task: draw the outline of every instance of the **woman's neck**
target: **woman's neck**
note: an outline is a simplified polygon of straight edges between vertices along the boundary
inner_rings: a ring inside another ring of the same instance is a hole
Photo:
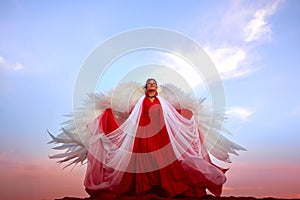
[[[148,96],[153,97],[151,96],[155,96],[156,92],[157,91],[147,91],[148,95]]]

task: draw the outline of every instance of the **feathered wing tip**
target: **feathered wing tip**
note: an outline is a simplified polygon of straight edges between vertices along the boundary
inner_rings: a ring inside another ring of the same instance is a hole
[[[65,116],[69,118],[61,124],[61,131],[55,136],[47,130],[48,133],[52,140],[48,143],[50,144],[53,143],[57,145],[53,149],[65,152],[57,154],[48,157],[54,159],[59,159],[58,164],[67,163],[64,167],[65,168],[72,165],[76,166],[79,163],[84,164],[85,162],[88,150],[87,145],[92,133],[89,127],[93,122],[97,115],[106,107],[107,101],[104,95],[100,94],[93,95],[89,93],[84,101],[83,107],[77,110],[73,113]],[[101,103],[99,107],[95,109],[96,101]]]
[[[60,164],[66,162],[68,162],[66,166],[63,167],[65,168],[74,164],[75,165],[79,163],[83,164],[86,159],[87,150],[80,140],[80,138],[76,138],[76,134],[74,134],[69,132],[64,129],[61,130],[64,132],[62,132],[56,137],[47,130],[48,133],[52,139],[48,144],[53,143],[57,144],[61,144],[61,145],[53,147],[54,150],[65,150],[65,152],[64,153],[56,154],[48,157],[51,159],[62,159],[57,162]]]
[[[222,134],[225,133],[233,135],[229,130],[224,127],[225,120],[228,118],[225,114],[225,111],[214,111],[209,105],[205,105],[204,102],[199,105],[199,109],[196,118],[200,131],[204,138],[204,143],[208,151],[216,158],[223,161],[230,163],[230,154],[238,155],[238,151],[245,150],[246,149],[230,140]]]
[[[122,117],[125,120],[138,100],[144,93],[144,89],[142,84],[135,82],[121,83],[115,88],[111,90],[106,94],[102,93],[96,94],[93,93],[87,94],[87,98],[83,100],[83,107],[76,110],[71,114],[65,116],[69,118],[69,119],[62,123],[62,131],[56,136],[47,131],[52,140],[49,143],[59,144],[60,145],[52,148],[56,150],[65,150],[65,152],[51,156],[49,158],[59,158],[58,164],[68,162],[67,167],[74,164],[83,163],[86,159],[88,148],[88,143],[93,133],[93,123],[97,117],[101,115],[107,108],[111,108],[114,112],[116,118]],[[176,86],[169,84],[159,86],[159,94],[176,108],[180,109],[184,108],[193,111],[194,117],[199,126],[199,128],[204,137],[204,143],[211,154],[218,159],[229,162],[229,154],[237,154],[237,151],[246,149],[231,141],[222,135],[221,132],[230,132],[223,127],[224,115],[222,112],[217,113],[210,109],[204,103],[205,98],[196,99],[194,96],[188,95]]]
[[[176,108],[179,109],[188,109],[192,111],[195,119],[198,124],[199,129],[204,138],[204,144],[209,153],[221,161],[230,162],[230,154],[238,155],[238,151],[246,149],[239,145],[229,140],[229,139],[222,135],[222,133],[227,133],[231,134],[230,131],[223,126],[224,121],[226,118],[225,111],[215,111],[208,105],[204,104],[205,98],[196,99],[194,96],[188,95],[176,86],[169,84],[161,86],[161,90],[159,94]]]
[[[124,120],[128,117],[129,113],[137,101],[144,94],[143,85],[136,82],[130,82],[128,83],[124,83],[119,85],[105,94],[103,93],[96,94],[92,93],[87,94],[87,96],[82,102],[83,106],[74,111],[72,114],[64,115],[69,118],[69,119],[61,123],[61,132],[56,136],[55,136],[47,130],[47,131],[52,140],[47,144],[51,144],[53,143],[57,145],[52,149],[56,150],[65,151],[48,157],[52,159],[60,159],[57,163],[68,163],[64,168],[73,165],[75,166],[79,163],[84,164],[87,158],[88,144],[95,128],[93,124],[96,118],[102,114],[107,108],[112,108],[116,117]]]

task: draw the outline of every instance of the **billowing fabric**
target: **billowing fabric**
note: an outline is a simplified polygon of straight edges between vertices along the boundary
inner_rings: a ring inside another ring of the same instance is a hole
[[[87,127],[92,133],[87,145],[88,149],[87,156],[88,163],[85,180],[86,191],[93,196],[100,196],[111,195],[113,196],[135,194],[141,194],[153,191],[168,196],[173,196],[180,195],[198,197],[205,195],[207,189],[216,196],[220,196],[222,190],[222,186],[226,180],[225,170],[214,165],[211,161],[208,154],[200,131],[192,112],[186,109],[176,110],[173,106],[160,96],[156,96],[152,101],[147,97],[143,96],[138,101],[126,121],[116,118],[112,109],[108,108],[90,124]]]

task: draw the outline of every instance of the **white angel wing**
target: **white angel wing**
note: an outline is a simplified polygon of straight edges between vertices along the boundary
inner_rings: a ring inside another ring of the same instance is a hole
[[[73,112],[73,114],[66,115],[70,119],[62,123],[61,131],[56,137],[48,131],[48,133],[52,139],[49,143],[54,143],[60,145],[52,148],[56,150],[64,150],[64,153],[48,156],[51,158],[55,158],[62,159],[57,162],[60,163],[69,162],[64,168],[73,164],[77,164],[79,163],[84,164],[88,150],[89,141],[93,130],[93,123],[97,117],[101,115],[106,109],[111,108],[113,111],[116,118],[123,118],[123,122],[128,117],[131,110],[138,100],[144,93],[143,87],[141,84],[134,82],[119,84],[117,87],[106,94],[88,94],[87,98],[84,100],[83,107]]]
[[[86,99],[82,108],[75,111],[71,115],[67,115],[70,119],[63,123],[62,130],[56,137],[52,134],[48,132],[52,139],[49,143],[61,144],[53,148],[57,150],[65,150],[65,152],[63,153],[50,156],[50,158],[60,158],[59,163],[70,162],[64,167],[79,163],[83,164],[86,159],[89,140],[93,131],[93,123],[97,117],[101,115],[106,109],[110,108],[113,110],[115,118],[123,118],[123,122],[128,117],[133,107],[141,96],[145,93],[143,87],[140,83],[131,82],[118,85],[117,87],[111,90],[106,94],[89,94]],[[220,133],[229,131],[222,127],[224,114],[215,112],[203,103],[205,98],[197,99],[184,93],[183,91],[171,84],[161,85],[159,89],[159,94],[177,109],[188,109],[192,111],[200,130],[204,137],[204,143],[209,152],[215,157],[220,160],[230,162],[229,158],[229,154],[237,154],[237,150],[246,150],[225,137]]]
[[[215,111],[208,106],[204,104],[204,98],[196,99],[196,98],[186,94],[180,89],[175,86],[170,84],[166,84],[161,86],[159,95],[161,96],[173,105],[177,109],[187,109],[193,112],[194,117],[202,134],[204,138],[204,144],[209,153],[210,153],[216,158],[222,161],[231,162],[229,158],[230,154],[234,154],[238,155],[237,151],[242,150],[247,150],[242,147],[226,138],[222,133],[230,133],[223,125],[225,112],[219,111]]]

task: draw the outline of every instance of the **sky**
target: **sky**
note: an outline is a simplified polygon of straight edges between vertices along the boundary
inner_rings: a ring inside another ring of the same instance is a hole
[[[72,112],[74,86],[84,62],[95,48],[110,38],[126,31],[148,27],[154,27],[176,31],[190,38],[201,46],[213,61],[223,82],[226,99],[226,108],[228,119],[225,125],[234,134],[226,136],[247,149],[238,156],[232,156],[232,163],[227,174],[227,181],[224,185],[223,196],[239,196],[300,198],[300,134],[299,130],[300,110],[299,74],[300,52],[300,2],[296,0],[240,1],[157,1],[53,1],[49,2],[33,1],[9,1],[5,0],[0,2],[0,177],[0,199],[13,200],[48,200],[66,196],[87,197],[83,184],[86,165],[63,169],[63,165],[57,165],[56,160],[50,160],[48,156],[54,154],[53,146],[47,144],[50,140],[47,130],[55,133],[59,131],[61,122],[67,120],[64,115]],[[109,90],[120,78],[119,71],[122,65],[139,65],[157,62],[157,64],[177,66],[194,89],[200,86],[181,60],[160,52],[145,51],[120,58],[103,79],[99,90]],[[160,77],[160,82],[168,82]]]

